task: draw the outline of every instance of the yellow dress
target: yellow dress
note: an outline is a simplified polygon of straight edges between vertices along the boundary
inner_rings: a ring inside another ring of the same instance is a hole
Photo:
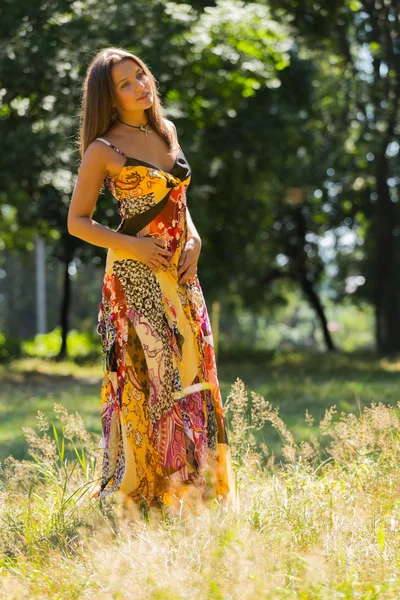
[[[177,506],[182,498],[188,506],[207,507],[212,499],[226,502],[237,511],[238,502],[217,374],[210,323],[203,295],[197,276],[183,285],[178,282],[178,261],[185,244],[187,234],[186,211],[186,191],[191,179],[191,169],[180,146],[172,172],[165,172],[146,162],[127,156],[104,138],[98,138],[126,158],[125,163],[118,176],[105,178],[105,184],[116,199],[121,221],[116,231],[133,236],[151,236],[166,241],[171,254],[168,269],[156,272],[132,255],[113,249],[108,250],[98,317],[97,331],[101,338],[103,361],[103,380],[101,390],[102,452],[102,469],[101,482],[94,497],[117,493],[119,498],[130,498],[142,507],[148,507],[154,503]]]

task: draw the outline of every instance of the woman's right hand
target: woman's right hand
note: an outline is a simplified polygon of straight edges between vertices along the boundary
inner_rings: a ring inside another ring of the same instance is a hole
[[[166,241],[151,237],[146,237],[126,236],[130,239],[127,240],[127,251],[132,253],[136,259],[146,264],[154,271],[168,268],[170,262],[165,258],[171,256],[170,251],[166,249],[167,243]]]

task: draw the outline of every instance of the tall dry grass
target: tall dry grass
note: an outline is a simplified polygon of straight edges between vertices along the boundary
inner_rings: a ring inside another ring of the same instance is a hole
[[[335,405],[328,410],[319,424],[319,435],[297,444],[279,415],[279,410],[257,393],[248,393],[242,381],[237,379],[228,398],[230,439],[242,509],[238,515],[216,502],[199,516],[194,516],[183,503],[179,514],[156,510],[129,512],[111,498],[105,502],[89,500],[90,489],[99,473],[99,448],[86,430],[79,414],[69,414],[61,404],[54,406],[54,420],[50,424],[43,413],[38,412],[36,429],[25,428],[31,460],[19,461],[9,458],[2,465],[0,497],[0,596],[9,599],[55,598],[60,599],[219,599],[398,598],[400,594],[399,568],[400,486],[398,467],[400,456],[400,422],[397,415],[397,407],[374,403],[355,414],[337,413]],[[280,434],[284,460],[278,464],[266,440],[260,441],[259,433],[267,421]],[[307,409],[304,422],[311,426],[315,420]],[[329,444],[322,448],[323,436],[329,436]]]

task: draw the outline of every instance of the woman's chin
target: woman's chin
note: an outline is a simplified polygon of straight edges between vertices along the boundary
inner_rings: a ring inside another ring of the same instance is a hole
[[[151,107],[153,103],[153,100],[151,99],[148,100],[144,100],[137,102],[137,104],[133,107],[127,110],[130,111],[134,112],[135,111],[141,110],[139,109],[145,110]]]

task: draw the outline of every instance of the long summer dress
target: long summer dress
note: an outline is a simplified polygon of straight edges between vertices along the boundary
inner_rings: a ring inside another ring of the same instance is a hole
[[[191,169],[180,146],[171,173],[166,172],[149,163],[130,157],[103,138],[95,138],[107,144],[126,159],[119,175],[105,178],[105,184],[117,201],[121,221],[116,231],[133,236],[149,236],[166,241],[171,254],[168,268],[156,272],[130,254],[112,248],[108,250],[98,317],[97,332],[101,337],[103,364],[103,379],[101,388],[102,454],[101,481],[95,496],[103,497],[116,492],[118,497],[130,498],[143,508],[153,504],[175,506],[183,500],[188,506],[205,507],[214,499],[228,504],[237,510],[238,501],[217,374],[210,321],[197,275],[184,285],[178,283],[178,261],[185,244],[187,233],[186,210],[186,193],[191,177]]]

